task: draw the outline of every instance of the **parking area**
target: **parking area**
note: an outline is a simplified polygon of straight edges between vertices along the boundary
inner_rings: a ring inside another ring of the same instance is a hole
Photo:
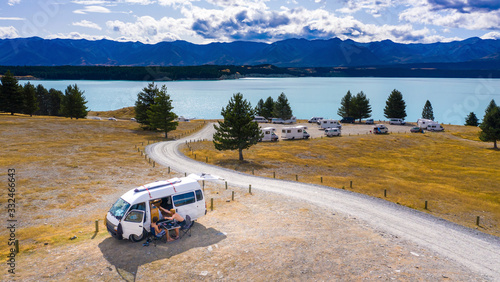
[[[316,123],[299,122],[295,124],[287,124],[285,125],[281,124],[261,123],[259,124],[261,128],[268,127],[272,127],[276,128],[276,134],[281,138],[281,129],[284,127],[297,126],[299,125],[307,127],[306,131],[311,135],[311,138],[317,138],[324,137],[324,130],[319,127]],[[354,124],[342,124],[342,136],[357,135],[362,135],[371,134],[375,125],[373,124]],[[410,128],[414,126],[413,124],[399,125],[390,125],[387,123],[381,122],[389,129],[389,133],[410,133]],[[374,124],[378,124],[377,120]]]

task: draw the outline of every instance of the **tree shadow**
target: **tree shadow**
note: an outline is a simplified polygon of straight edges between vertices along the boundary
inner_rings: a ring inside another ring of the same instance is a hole
[[[119,275],[126,281],[135,281],[135,279],[139,266],[150,263],[157,260],[167,259],[187,251],[194,248],[205,247],[215,244],[225,239],[226,235],[219,231],[212,228],[208,228],[196,222],[191,229],[192,236],[185,235],[183,238],[172,242],[167,242],[157,241],[156,247],[152,242],[147,246],[143,246],[144,240],[138,243],[134,243],[128,240],[118,240],[112,237],[107,238],[98,245],[104,257],[110,264],[114,265]]]
[[[237,159],[223,159],[225,160],[220,160],[215,162],[216,165],[219,166],[231,169],[238,171],[249,171],[253,169],[256,170],[265,169],[269,167],[269,166],[255,162],[246,160],[242,161],[241,161]]]

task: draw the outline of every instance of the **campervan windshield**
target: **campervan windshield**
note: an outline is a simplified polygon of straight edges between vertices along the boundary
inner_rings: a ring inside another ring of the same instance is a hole
[[[129,209],[130,205],[131,204],[127,202],[121,198],[119,198],[111,208],[109,211],[111,215],[112,215],[119,220],[124,216],[126,211]]]

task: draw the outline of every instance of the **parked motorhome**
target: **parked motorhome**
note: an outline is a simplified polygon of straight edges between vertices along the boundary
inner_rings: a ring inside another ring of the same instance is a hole
[[[279,137],[275,134],[276,128],[272,127],[264,127],[266,128],[261,128],[262,133],[264,134],[263,138],[258,141],[278,141]]]
[[[281,138],[287,140],[303,139],[307,139],[311,136],[307,133],[306,129],[308,128],[304,126],[297,126],[293,127],[283,127],[282,129]]]
[[[430,122],[427,126],[427,131],[444,131],[444,129],[439,123],[435,122],[431,123]]]
[[[406,123],[403,119],[399,118],[390,118],[389,123],[392,125],[405,125]]]
[[[421,128],[422,129],[427,129],[427,125],[431,123],[436,123],[432,120],[428,119],[418,119],[417,122],[417,126]]]
[[[310,123],[317,123],[322,120],[323,120],[323,117],[312,117],[307,121]]]
[[[341,136],[341,129],[339,128],[326,128],[324,134],[328,137],[337,136]]]
[[[341,128],[342,126],[338,120],[326,119],[322,119],[320,123],[320,129],[333,128]]]
[[[134,242],[142,241],[150,230],[153,217],[157,216],[161,219],[159,206],[167,210],[174,209],[185,219],[187,214],[194,220],[198,219],[206,214],[206,206],[203,191],[197,180],[214,180],[219,178],[208,174],[202,174],[200,175],[192,174],[186,177],[172,179],[150,183],[130,190],[124,194],[115,202],[106,215],[106,226],[109,233],[114,237],[118,239],[128,239]]]
[[[258,123],[267,123],[268,121],[265,117],[259,116],[255,116],[253,120],[254,121]]]
[[[181,116],[176,119],[180,122],[190,122],[190,119],[188,118],[186,118],[182,116]]]

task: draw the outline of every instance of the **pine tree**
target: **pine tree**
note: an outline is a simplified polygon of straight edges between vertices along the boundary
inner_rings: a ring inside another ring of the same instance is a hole
[[[422,111],[422,117],[423,119],[427,119],[434,120],[433,109],[431,104],[429,100],[427,100]]]
[[[273,112],[275,103],[272,97],[270,96],[269,96],[264,103],[261,115],[267,119],[269,119],[273,117]]]
[[[224,121],[219,121],[217,125],[214,126],[216,130],[213,136],[213,141],[214,145],[217,150],[238,150],[239,156],[239,160],[243,162],[243,149],[247,149],[256,144],[263,136],[257,123],[253,121],[254,111],[248,101],[244,99],[242,93],[238,93],[233,95],[226,107],[222,109],[221,114],[224,118]]]
[[[77,84],[73,85],[70,85],[66,88],[64,96],[62,98],[61,105],[61,109],[63,116],[73,118],[85,118],[88,112],[86,105],[87,101],[83,95],[84,91],[82,91],[78,88]]]
[[[348,117],[352,117],[351,106],[352,95],[350,91],[348,91],[346,95],[341,99],[341,105],[339,108],[337,113],[340,117],[344,118]]]
[[[394,89],[389,96],[386,102],[386,105],[384,109],[384,116],[387,118],[399,118],[403,119],[407,116],[406,111],[406,105],[401,92],[395,89]]]
[[[168,132],[176,129],[178,125],[177,119],[177,115],[171,111],[173,110],[172,102],[169,95],[166,92],[166,87],[164,84],[162,88],[159,92],[154,99],[154,102],[147,111],[149,123],[152,128],[157,128],[165,132],[165,138],[169,137],[168,136]]]
[[[351,116],[356,119],[359,119],[361,123],[361,119],[371,117],[371,113],[372,111],[371,107],[369,103],[369,100],[363,92],[364,91],[361,91],[355,96],[351,99]]]
[[[50,97],[49,93],[46,88],[42,85],[38,84],[36,88],[36,95],[38,103],[39,108],[36,112],[36,114],[41,115],[49,115],[50,101]]]
[[[63,95],[62,91],[51,88],[49,91],[50,100],[48,110],[48,114],[51,116],[62,116],[61,104],[63,99]]]
[[[23,112],[30,115],[31,116],[39,109],[38,104],[39,104],[37,99],[35,86],[29,82],[23,86],[23,100],[24,108]]]
[[[18,80],[14,77],[12,73],[8,70],[5,74],[1,79],[1,86],[2,100],[0,104],[0,111],[10,112],[12,116],[15,113],[20,113],[23,109],[23,98],[22,87],[18,84]]]
[[[263,99],[260,99],[258,102],[256,107],[255,108],[255,115],[258,116],[263,116],[263,113],[264,103]]]
[[[496,102],[495,103],[494,99],[492,99],[487,107],[485,111],[485,115],[486,114],[492,110],[497,107]]]
[[[495,106],[495,107],[488,108],[482,122],[479,127],[483,130],[480,132],[479,139],[484,142],[494,142],[494,149],[498,149],[497,145],[497,141],[500,140],[500,107]]]
[[[135,102],[135,106],[136,120],[148,129],[150,127],[149,118],[147,112],[150,108],[153,103],[154,105],[154,100],[160,91],[157,86],[152,82],[147,85],[138,95],[137,101]]]
[[[281,93],[278,97],[277,101],[275,102],[274,107],[273,116],[277,118],[280,118],[284,120],[288,120],[289,119],[293,116],[291,108],[287,98],[285,94]]]
[[[466,118],[465,125],[468,126],[473,126],[477,127],[479,125],[479,121],[474,112],[470,112],[468,116]]]

